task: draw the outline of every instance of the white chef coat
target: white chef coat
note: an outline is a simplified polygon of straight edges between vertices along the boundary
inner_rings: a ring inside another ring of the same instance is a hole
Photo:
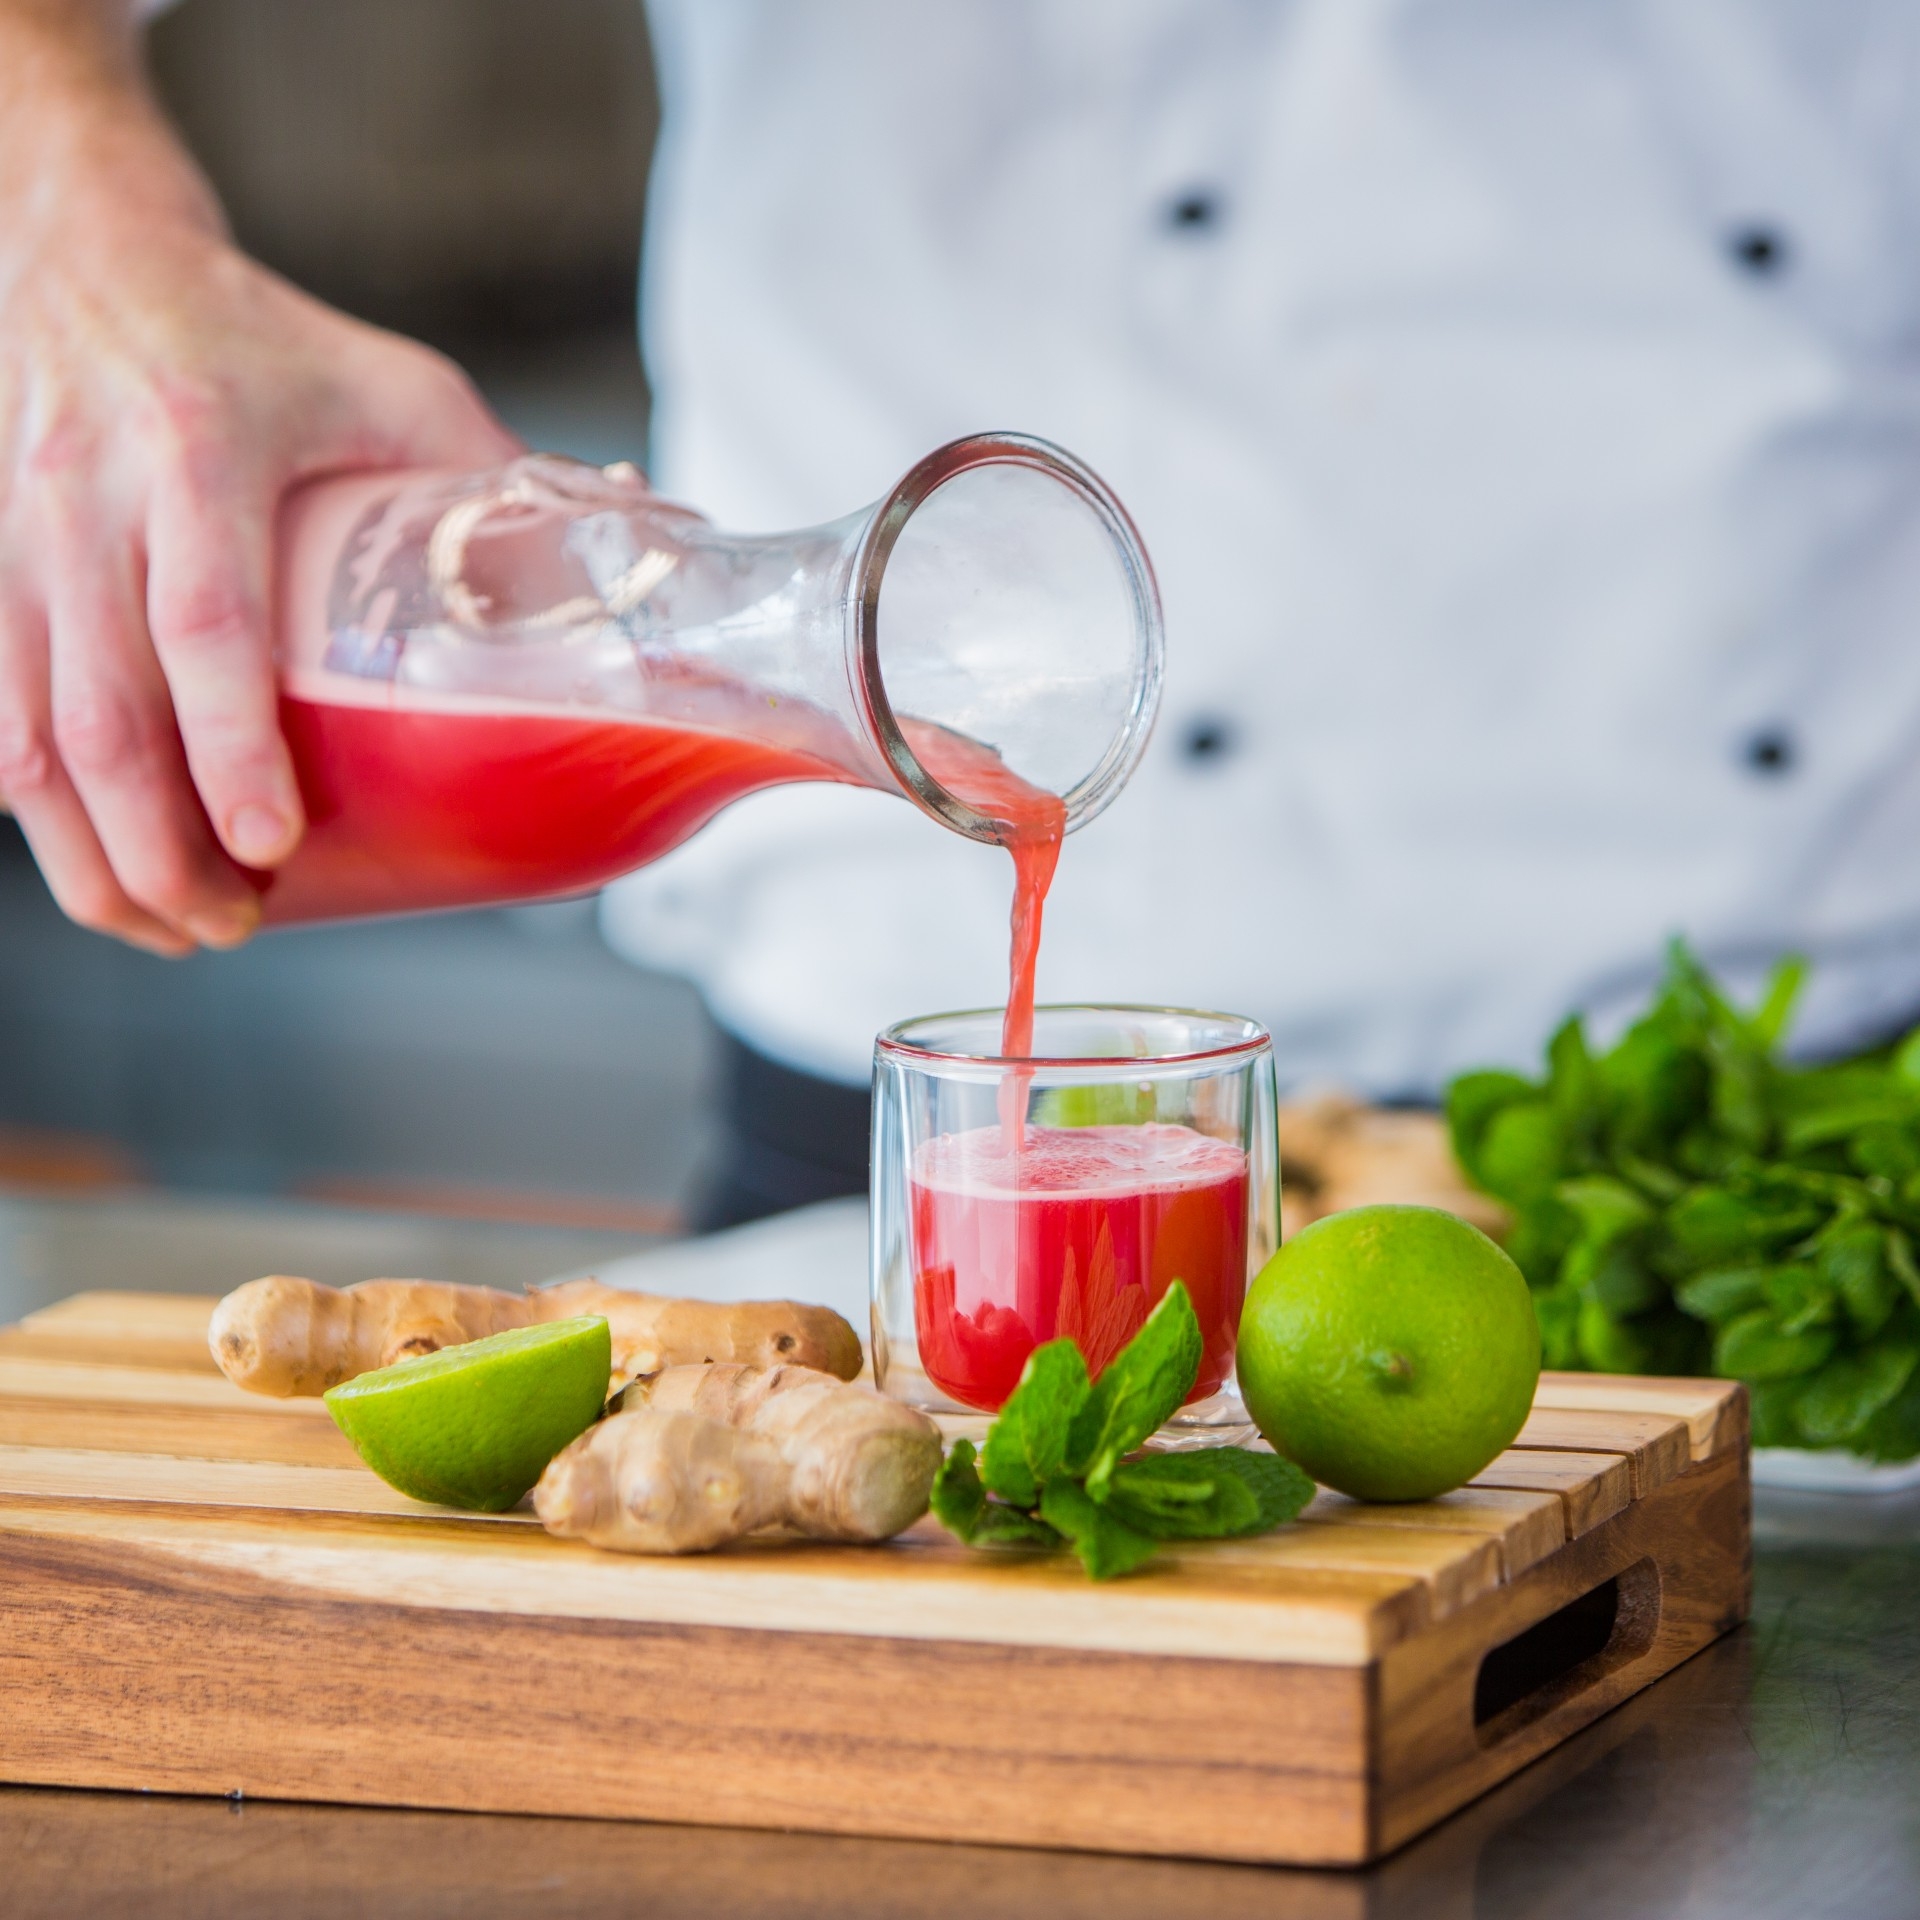
[[[1172,1002],[1252,1014],[1273,1028],[1284,1078],[1417,1095],[1474,1062],[1528,1063],[1569,1006],[1613,1022],[1643,994],[1674,931],[1741,979],[1786,947],[1820,963],[1800,1042],[1839,1047],[1920,1007],[1920,6],[1887,0],[651,0],[666,110],[652,201],[645,302],[658,486],[740,529],[808,525],[871,499],[936,442],[982,427],[1037,431],[1088,458],[1131,507],[1158,567],[1168,620],[1166,694],[1156,739],[1127,793],[1064,852],[1039,966],[1042,998]],[[817,787],[758,795],[608,897],[604,925],[622,952],[691,974],[724,1024],[779,1059],[852,1082],[866,1077],[873,1031],[897,1017],[1004,996],[1008,863],[893,798]]]

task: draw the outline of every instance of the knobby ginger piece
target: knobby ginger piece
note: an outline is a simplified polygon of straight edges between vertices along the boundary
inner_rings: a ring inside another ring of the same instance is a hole
[[[676,1300],[608,1288],[589,1280],[541,1288],[524,1297],[482,1287],[422,1280],[375,1279],[342,1290],[291,1276],[271,1276],[245,1284],[218,1303],[209,1328],[209,1350],[227,1377],[249,1391],[278,1396],[317,1395],[364,1372],[510,1329],[577,1315],[599,1315],[610,1323],[616,1383],[676,1365],[755,1359],[769,1365],[788,1358],[848,1379],[861,1369],[860,1342],[847,1322],[829,1309],[788,1302],[716,1303]]]
[[[637,1554],[699,1552],[776,1523],[820,1539],[872,1542],[893,1536],[923,1514],[942,1453],[938,1431],[926,1417],[865,1387],[853,1386],[809,1368],[720,1365],[667,1368],[649,1386],[628,1388],[621,1412],[582,1435],[550,1463],[534,1492],[535,1510],[550,1532]]]
[[[319,1394],[364,1372],[531,1323],[534,1311],[528,1299],[488,1288],[410,1279],[376,1279],[342,1290],[301,1278],[275,1275],[248,1282],[217,1304],[208,1331],[212,1357],[231,1381],[249,1391],[282,1397]]]
[[[847,1321],[832,1309],[788,1301],[717,1303],[625,1292],[586,1278],[531,1290],[534,1319],[545,1320],[595,1314],[608,1318],[613,1342],[613,1380],[618,1385],[680,1365],[739,1363],[763,1369],[795,1364],[851,1381],[861,1370],[862,1356],[858,1337]]]

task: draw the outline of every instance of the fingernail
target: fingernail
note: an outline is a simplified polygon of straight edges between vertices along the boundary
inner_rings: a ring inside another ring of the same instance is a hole
[[[250,803],[239,807],[230,818],[227,835],[228,845],[238,859],[247,865],[266,866],[285,854],[293,832],[292,824],[283,814],[268,806]]]
[[[210,911],[186,919],[186,928],[203,946],[220,949],[236,947],[248,939],[258,926],[260,913],[257,903],[248,902],[234,907]]]

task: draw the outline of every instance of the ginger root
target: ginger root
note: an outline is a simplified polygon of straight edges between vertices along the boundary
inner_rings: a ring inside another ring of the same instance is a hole
[[[213,1312],[208,1339],[213,1358],[230,1380],[249,1391],[279,1396],[315,1396],[363,1372],[531,1323],[532,1313],[527,1299],[488,1288],[420,1280],[376,1279],[340,1291],[302,1278],[275,1275],[249,1282],[223,1298]]]
[[[611,1289],[589,1279],[541,1288],[524,1297],[482,1287],[419,1280],[375,1279],[341,1290],[296,1277],[271,1276],[245,1284],[218,1303],[209,1326],[209,1347],[223,1374],[248,1391],[283,1397],[319,1394],[361,1373],[509,1329],[583,1314],[600,1315],[610,1323],[615,1384],[673,1366],[714,1361],[794,1362],[847,1380],[862,1366],[858,1337],[843,1318],[829,1309],[789,1302],[727,1304],[669,1299]]]
[[[534,1491],[535,1510],[550,1532],[619,1551],[668,1554],[702,1551],[769,1526],[783,1525],[818,1539],[872,1542],[895,1535],[924,1512],[941,1456],[939,1432],[925,1416],[877,1393],[805,1367],[713,1366],[669,1367],[648,1385],[628,1388],[621,1411],[585,1433],[551,1461]]]
[[[536,1321],[596,1314],[609,1319],[613,1342],[613,1380],[616,1386],[681,1365],[738,1363],[758,1368],[798,1365],[851,1381],[861,1370],[862,1354],[854,1328],[832,1309],[783,1301],[722,1304],[619,1291],[585,1279],[532,1289],[530,1296]]]

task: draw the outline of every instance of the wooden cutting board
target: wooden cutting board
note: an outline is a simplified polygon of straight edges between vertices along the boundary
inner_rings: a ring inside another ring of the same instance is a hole
[[[704,1557],[640,1560],[550,1538],[527,1514],[478,1517],[415,1504],[365,1471],[318,1401],[268,1401],[233,1389],[206,1358],[207,1298],[99,1293],[78,1296],[0,1332],[0,1779],[17,1782],[809,1829],[1273,1862],[1359,1863],[1399,1845],[1667,1671],[1746,1617],[1751,1572],[1745,1390],[1725,1383],[1548,1374],[1521,1440],[1469,1488],[1422,1506],[1366,1507],[1324,1491],[1299,1522],[1263,1539],[1171,1549],[1139,1575],[1094,1587],[1069,1557],[974,1553],[928,1522],[872,1549],[765,1540]]]

